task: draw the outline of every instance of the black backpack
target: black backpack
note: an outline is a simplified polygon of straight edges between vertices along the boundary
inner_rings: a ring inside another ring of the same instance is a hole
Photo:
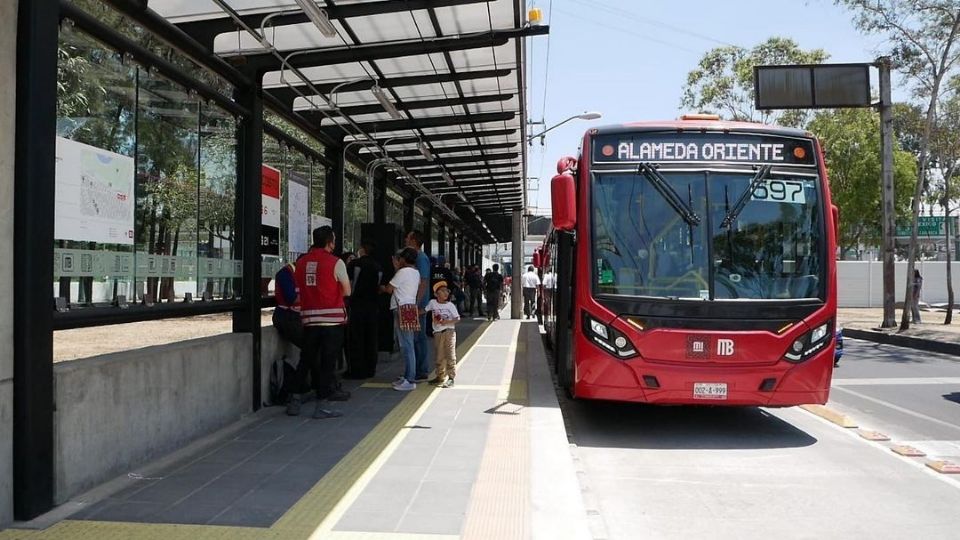
[[[283,405],[287,403],[289,395],[285,387],[285,381],[292,380],[295,376],[296,368],[290,364],[286,355],[274,361],[271,366],[269,378],[269,394],[270,404],[275,405]]]

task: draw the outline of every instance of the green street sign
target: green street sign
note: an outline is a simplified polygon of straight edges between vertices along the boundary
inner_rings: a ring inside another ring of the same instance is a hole
[[[945,236],[945,220],[944,216],[920,216],[918,220],[918,237],[941,237]],[[901,237],[909,237],[911,234],[911,227],[909,223],[899,223],[896,228],[896,236]],[[951,216],[951,235],[957,234],[958,220],[958,216]]]

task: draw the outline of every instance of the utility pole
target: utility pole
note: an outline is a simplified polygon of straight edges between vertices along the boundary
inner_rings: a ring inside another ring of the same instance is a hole
[[[882,328],[896,327],[895,314],[895,220],[893,163],[893,124],[891,89],[891,61],[889,57],[879,57],[875,64],[879,71],[879,81],[880,101],[878,106],[880,117],[881,140],[882,240],[883,294],[883,315]]]

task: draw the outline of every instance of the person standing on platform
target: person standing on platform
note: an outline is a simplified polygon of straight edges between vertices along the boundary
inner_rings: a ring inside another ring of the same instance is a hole
[[[556,288],[556,276],[553,271],[551,266],[547,266],[542,281],[542,296],[543,312],[552,313],[552,305],[554,289]]]
[[[456,333],[455,326],[460,320],[460,315],[455,305],[450,300],[450,291],[446,282],[440,281],[433,285],[435,298],[428,303],[426,310],[431,316],[433,330],[436,364],[436,377],[429,382],[448,389],[454,385],[456,358]]]
[[[419,309],[423,310],[429,301],[431,296],[429,291],[431,272],[430,258],[422,251],[423,235],[419,230],[412,230],[405,237],[406,246],[416,251],[417,255],[415,266],[420,275],[420,281],[417,293],[417,304]],[[416,357],[416,367],[417,371],[414,382],[424,382],[428,380],[431,369],[430,360],[430,350],[426,332],[426,328],[429,322],[425,313],[421,317],[420,331],[416,334],[414,342]]]
[[[467,273],[465,281],[468,287],[468,303],[467,312],[471,313],[475,310],[477,316],[484,316],[482,305],[483,281],[483,277],[478,266],[474,264]]]
[[[521,278],[522,290],[524,305],[524,314],[526,318],[533,318],[536,310],[537,289],[541,284],[540,279],[534,270],[534,266],[528,266],[527,271]]]
[[[342,357],[345,325],[347,320],[344,298],[351,295],[351,287],[345,263],[332,253],[335,245],[335,234],[330,226],[324,226],[313,230],[313,244],[308,253],[300,259],[295,272],[295,279],[300,297],[303,332],[303,345],[295,379],[295,389],[288,404],[286,413],[291,416],[299,416],[303,396],[308,390],[306,378],[309,369],[317,399],[313,418],[332,418],[342,416],[342,412],[323,408],[323,401],[346,401],[351,395],[338,388],[335,371],[338,359]]]
[[[487,303],[487,320],[499,320],[500,303],[504,282],[503,276],[499,275],[499,264],[493,264],[491,271],[484,276],[484,286]]]
[[[379,288],[383,273],[381,268],[373,256],[376,244],[369,240],[363,240],[357,258],[348,267],[351,279],[350,314],[348,326],[348,340],[347,369],[343,376],[347,379],[364,379],[374,377],[376,369],[378,342],[378,306]]]
[[[396,254],[393,259],[396,272],[388,284],[381,287],[381,291],[391,295],[390,309],[394,312],[397,339],[404,362],[404,374],[392,383],[393,389],[399,391],[410,391],[416,389],[417,358],[415,348],[415,341],[419,328],[420,318],[416,298],[421,281],[420,274],[416,268],[417,253],[415,249],[407,247]]]
[[[911,314],[913,323],[921,324],[921,319],[919,305],[923,280],[922,276],[917,268],[914,272],[912,293]]]

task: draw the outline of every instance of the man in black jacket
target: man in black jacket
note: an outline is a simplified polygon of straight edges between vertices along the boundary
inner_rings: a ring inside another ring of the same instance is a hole
[[[378,342],[378,295],[383,273],[381,268],[373,256],[376,245],[370,240],[362,240],[358,258],[352,262],[348,269],[353,291],[351,298],[348,328],[347,367],[343,377],[349,379],[362,379],[374,377],[376,369]]]

